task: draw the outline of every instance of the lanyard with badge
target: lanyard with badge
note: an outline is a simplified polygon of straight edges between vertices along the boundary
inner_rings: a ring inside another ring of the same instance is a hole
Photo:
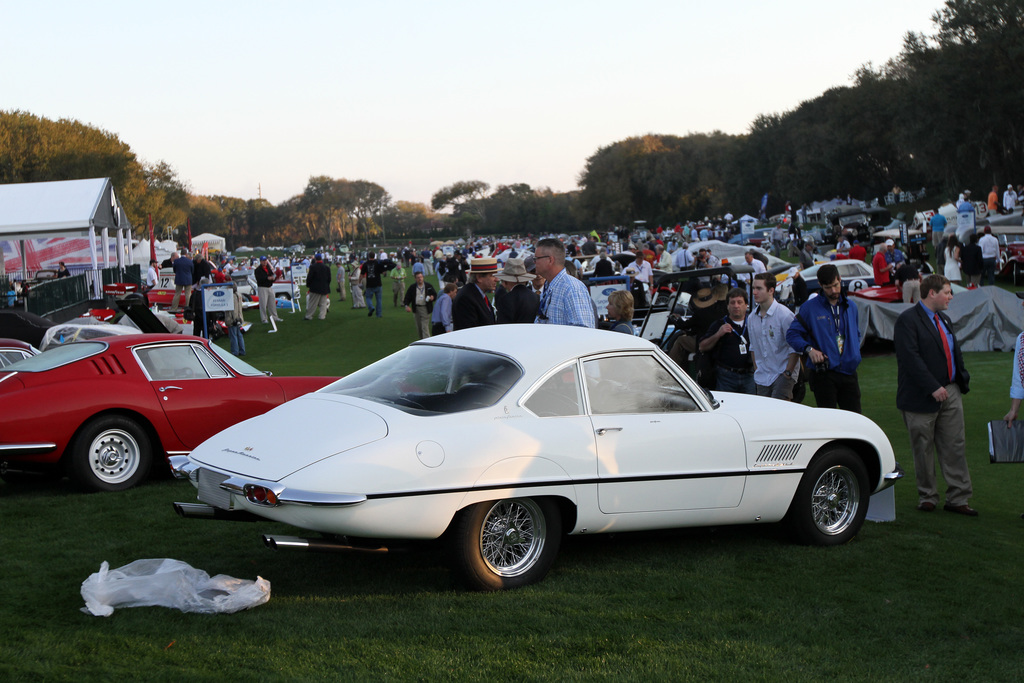
[[[836,343],[840,356],[842,355],[844,348],[844,336],[842,333],[842,316],[839,306],[830,306],[834,325],[836,330]]]
[[[748,348],[746,340],[744,336],[747,326],[747,322],[745,318],[741,328],[737,332],[737,330],[733,320],[729,319],[729,323],[732,329],[733,334],[735,334],[740,337],[739,346],[739,351],[740,355],[748,355]]]

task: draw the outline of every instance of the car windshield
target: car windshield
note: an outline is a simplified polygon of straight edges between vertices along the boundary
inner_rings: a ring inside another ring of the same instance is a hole
[[[504,356],[473,350],[425,344],[419,344],[404,349],[321,389],[321,393],[331,393],[352,396],[393,406],[409,413],[423,415],[461,412],[493,405],[521,378],[522,370],[516,363]]]
[[[102,352],[107,349],[107,344],[102,342],[78,342],[55,347],[40,354],[14,363],[4,368],[4,371],[31,372],[43,372]]]
[[[232,368],[236,373],[246,376],[255,376],[267,374],[255,368],[243,360],[227,351],[212,343],[210,347],[222,361]]]

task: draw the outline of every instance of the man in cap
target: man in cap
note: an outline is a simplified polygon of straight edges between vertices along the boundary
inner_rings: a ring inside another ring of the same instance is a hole
[[[689,370],[689,356],[697,352],[698,336],[703,334],[716,319],[720,319],[727,314],[726,296],[729,288],[724,283],[718,282],[714,286],[703,287],[691,296],[687,309],[687,315],[684,319],[674,315],[670,319],[679,331],[670,349],[669,355],[681,368]],[[715,389],[713,384],[708,388]]]
[[[1012,184],[1008,184],[1006,190],[1003,195],[1003,213],[1010,214],[1014,211],[1018,198],[1017,194],[1014,190]]]
[[[890,246],[894,246],[894,241],[890,239],[885,242],[884,247],[875,253],[872,259],[872,265],[874,273],[874,281],[876,286],[885,286],[891,284],[893,274],[895,269],[893,264],[889,263],[886,257],[886,252]]]
[[[560,240],[553,238],[546,238],[539,241],[535,250],[536,273],[546,281],[535,322],[545,324],[560,324],[596,328],[596,309],[586,287],[580,280],[569,275],[565,270],[565,248]]]
[[[389,276],[392,281],[393,300],[394,306],[398,307],[399,298],[404,296],[406,291],[405,280],[407,273],[406,269],[401,261],[397,261],[395,267],[390,271]],[[395,255],[393,252],[390,256],[392,261],[395,261]]]
[[[314,260],[309,269],[306,280],[307,290],[307,309],[304,320],[311,320],[315,311],[319,311],[318,316],[321,320],[325,319],[330,303],[330,286],[331,278],[330,267],[324,263],[322,254],[318,252],[314,256]]]
[[[454,299],[452,309],[453,326],[456,331],[495,323],[495,314],[487,294],[493,292],[497,284],[498,265],[496,258],[477,258],[470,260],[470,267],[466,274],[468,279],[467,285],[463,286]]]
[[[501,281],[501,287],[507,290],[502,297],[495,296],[495,304],[497,311],[496,321],[503,324],[512,323],[533,323],[536,317],[539,305],[539,298],[534,294],[532,283],[536,276],[527,272],[523,259],[509,257],[502,271],[497,274],[497,279]]]

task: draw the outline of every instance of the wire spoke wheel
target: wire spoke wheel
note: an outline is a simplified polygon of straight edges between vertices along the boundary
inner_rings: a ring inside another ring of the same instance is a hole
[[[806,470],[796,491],[786,518],[797,541],[814,545],[836,545],[845,543],[853,538],[860,530],[866,517],[870,491],[867,470],[859,456],[848,447],[837,445],[829,448],[814,458]]]
[[[842,466],[835,466],[824,472],[814,485],[811,506],[814,523],[821,532],[830,535],[841,533],[847,529],[856,517],[860,501],[860,488],[856,477],[851,470]]]
[[[480,533],[480,553],[486,563],[498,576],[509,577],[517,576],[530,569],[543,551],[546,532],[544,517],[536,503],[530,499],[503,500],[495,504],[485,516]]]
[[[454,554],[455,567],[468,586],[476,590],[490,591],[521,587],[542,580],[551,567],[558,552],[561,539],[561,518],[558,506],[548,499],[515,498],[477,503],[461,511],[455,521],[451,536]]]

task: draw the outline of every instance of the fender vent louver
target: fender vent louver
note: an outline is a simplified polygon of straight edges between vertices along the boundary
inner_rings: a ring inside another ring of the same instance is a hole
[[[92,362],[99,375],[122,375],[126,373],[124,368],[115,356],[111,355],[104,355],[92,359]]]
[[[781,466],[792,465],[801,448],[801,443],[771,443],[763,446],[754,463],[754,467]]]

